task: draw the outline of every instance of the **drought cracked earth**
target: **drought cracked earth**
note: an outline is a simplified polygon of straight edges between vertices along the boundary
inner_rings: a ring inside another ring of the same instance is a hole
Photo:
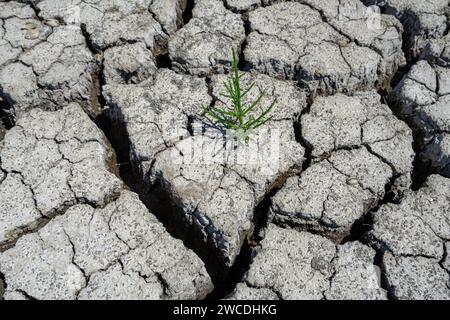
[[[450,12],[448,0],[387,0],[383,1],[259,0],[16,0],[0,2],[0,298],[6,299],[450,299]],[[252,102],[264,88],[271,99],[262,100],[259,110],[265,110],[274,98],[278,101],[271,120],[256,130],[257,146],[225,139],[224,132],[204,117],[204,106],[218,106],[231,63],[231,48],[237,48],[244,83],[256,83],[245,98]]]

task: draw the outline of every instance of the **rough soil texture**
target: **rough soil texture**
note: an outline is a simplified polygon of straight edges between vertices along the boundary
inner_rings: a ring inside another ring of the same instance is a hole
[[[284,2],[252,11],[248,16],[250,31],[244,53],[246,62],[249,68],[276,77],[296,80],[313,90],[326,93],[345,92],[352,92],[358,89],[367,89],[383,87],[394,74],[398,67],[404,63],[404,57],[401,47],[401,39],[402,27],[398,20],[383,14],[377,24],[372,25],[366,16],[367,8],[358,0],[336,1],[316,1],[306,0],[295,2]]]
[[[311,164],[301,175],[290,177],[284,186],[273,198],[272,211],[277,222],[308,227],[321,231],[329,231],[341,239],[349,234],[354,223],[365,215],[383,199],[387,191],[401,194],[411,185],[410,176],[414,156],[411,132],[407,125],[396,118],[386,105],[379,103],[380,97],[374,92],[362,92],[350,97],[340,94],[316,99],[310,108],[309,112],[302,117],[301,122],[302,136],[305,142],[309,146],[312,160]]]
[[[392,104],[396,109],[400,117],[410,125],[416,135],[420,151],[419,158],[423,165],[429,167],[435,172],[439,173],[450,178],[450,111],[449,107],[450,103],[450,34],[441,39],[429,41],[420,58],[389,95]]]
[[[349,242],[343,245],[338,245],[323,237],[305,232],[298,232],[288,228],[280,228],[274,225],[269,225],[266,231],[265,239],[259,244],[256,256],[248,272],[245,282],[237,286],[234,297],[240,299],[270,299],[274,298],[289,299],[386,299],[386,291],[380,287],[379,271],[378,267],[373,265],[374,250],[358,242]]]
[[[247,81],[255,80],[255,87],[246,97],[251,100],[255,98],[259,92],[258,87],[266,88],[278,102],[278,114],[261,131],[257,146],[253,143],[247,145],[241,144],[237,146],[231,141],[224,142],[222,132],[208,123],[202,123],[195,120],[189,125],[189,119],[200,119],[203,111],[202,106],[210,104],[213,98],[218,99],[219,92],[223,91],[226,76],[214,76],[211,82],[212,97],[208,93],[208,88],[205,80],[163,69],[158,72],[153,80],[140,85],[107,86],[105,92],[106,99],[111,107],[111,117],[124,126],[131,142],[131,155],[135,168],[146,185],[159,184],[180,208],[181,219],[189,222],[198,231],[193,234],[206,243],[210,242],[227,266],[231,266],[239,252],[244,240],[253,229],[253,212],[255,207],[278,181],[284,176],[301,168],[305,148],[295,141],[294,122],[295,118],[306,106],[306,95],[292,82],[277,80],[264,75],[248,76]],[[252,162],[248,155],[254,154],[257,147],[268,152]],[[272,139],[276,140],[278,150],[270,150]],[[260,108],[268,107],[263,103]],[[192,126],[192,133],[187,127]],[[234,161],[238,157],[242,161]],[[176,126],[177,130],[170,130]]]
[[[328,300],[351,299],[377,300],[450,299],[450,12],[448,0],[332,0],[113,0],[0,0],[0,300],[62,299],[323,299]],[[231,66],[233,48],[237,50],[243,87],[249,88],[242,100],[248,105],[265,92],[253,115],[260,114],[276,101],[270,120],[254,131],[247,143],[205,115],[205,108],[221,107],[228,102],[224,94]]]
[[[378,5],[383,13],[395,16],[401,21],[405,28],[404,38],[406,51],[405,54],[413,56],[421,55],[421,51],[424,47],[427,40],[432,39],[438,39],[448,32],[448,17],[450,13],[448,0],[433,0],[429,1],[413,0],[406,1],[400,0],[362,0],[367,5]]]
[[[375,215],[373,228],[368,235],[371,243],[386,251],[382,261],[389,287],[393,294],[401,299],[449,299],[448,276],[447,251],[446,242],[450,236],[450,220],[448,219],[450,194],[450,183],[449,179],[436,175],[431,175],[425,185],[417,192],[409,191],[400,204],[389,204],[380,209]]]

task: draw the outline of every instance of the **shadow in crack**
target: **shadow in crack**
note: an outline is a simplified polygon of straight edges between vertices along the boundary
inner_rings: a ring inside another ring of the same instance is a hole
[[[424,150],[429,144],[433,144],[440,134],[438,125],[430,116],[419,110],[415,110],[411,116],[402,114],[400,103],[394,96],[388,94],[382,97],[395,116],[400,120],[406,123],[411,128],[413,135],[413,142],[412,147],[415,153],[415,156],[413,162],[413,170],[411,174],[412,181],[411,190],[419,190],[423,185],[428,177],[433,174],[443,174],[445,171],[445,167],[443,168],[433,167],[431,160],[427,160],[423,155]],[[423,127],[418,126],[414,121],[414,118],[418,118],[423,126]],[[413,100],[404,103],[407,104],[414,104]]]
[[[195,0],[186,0],[186,4],[184,10],[182,14],[182,17],[183,25],[186,25],[192,19],[194,6],[195,6]]]
[[[201,232],[189,221],[185,217],[193,218],[193,216],[184,214],[171,196],[162,188],[158,182],[151,186],[145,185],[136,170],[138,166],[132,162],[130,151],[130,142],[126,130],[120,122],[113,122],[108,115],[108,110],[96,118],[97,126],[103,130],[116,154],[117,164],[116,173],[130,190],[138,194],[141,200],[164,226],[171,236],[182,241],[185,246],[195,252],[204,263],[214,285],[214,290],[206,299],[222,299],[232,292],[236,284],[243,278],[249,267],[254,249],[262,238],[261,232],[266,227],[268,219],[272,196],[278,191],[278,187],[282,185],[284,181],[279,181],[276,185],[255,208],[253,221],[254,231],[244,242],[239,254],[231,268],[226,268],[221,258],[221,254],[214,249],[212,244],[203,241]]]
[[[255,249],[264,237],[264,229],[266,228],[269,221],[269,212],[271,205],[271,198],[278,192],[279,188],[273,188],[255,208],[253,221],[254,229],[252,236],[247,239],[244,243],[239,254],[236,259],[234,264],[220,281],[215,282],[215,289],[204,299],[209,300],[214,300],[227,298],[231,294],[238,283],[245,279],[255,253]]]
[[[379,210],[383,206],[389,203],[398,204],[402,201],[402,194],[398,195],[394,187],[396,182],[399,177],[398,175],[394,175],[394,176],[390,178],[388,182],[385,186],[385,192],[383,198],[374,205],[366,214],[356,221],[354,223],[351,228],[350,233],[339,243],[342,244],[349,242],[358,241],[365,243],[365,238],[367,234],[373,227],[374,222],[373,218],[373,214]]]
[[[8,130],[12,128],[15,124],[15,114],[12,99],[7,93],[2,92],[1,86],[0,89],[0,134],[1,136],[2,126],[4,130]]]
[[[218,258],[218,253],[213,251],[195,236],[198,232],[192,228],[188,221],[183,220],[184,214],[180,212],[180,209],[165,191],[160,187],[158,183],[152,186],[144,185],[138,174],[134,171],[137,166],[132,163],[130,151],[130,141],[125,129],[120,122],[114,123],[108,115],[108,111],[104,111],[104,113],[97,117],[96,122],[99,128],[103,131],[116,154],[117,162],[117,167],[114,171],[123,181],[127,188],[139,195],[141,200],[152,214],[153,213],[164,226],[171,236],[182,241],[185,246],[195,252],[205,264],[206,268],[214,283],[219,283],[227,272]]]
[[[415,41],[414,40],[415,36],[419,35],[421,31],[422,27],[420,24],[420,20],[416,13],[409,9],[404,10],[400,11],[396,7],[391,5],[384,0],[361,0],[362,3],[367,6],[371,6],[373,5],[378,6],[381,10],[382,14],[390,15],[396,17],[400,21],[403,26],[404,31],[403,34],[402,49],[405,54],[408,61],[411,61],[418,54],[414,50]]]
[[[245,57],[245,50],[247,46],[247,39],[251,31],[251,29],[248,15],[249,14],[245,13],[241,15],[244,26],[245,34],[245,38],[240,47],[238,51],[239,57],[239,70],[244,71],[250,71],[250,65],[246,62]]]
[[[3,300],[3,297],[6,290],[6,284],[4,275],[0,272],[0,300]]]
[[[130,149],[129,138],[124,130],[116,130],[119,126],[112,123],[108,114],[108,110],[104,110],[94,121],[98,127],[102,130],[114,151],[116,159],[116,168],[111,168],[114,173],[121,178],[127,188],[134,192],[138,193],[138,181],[135,174],[133,173],[133,169],[130,157]]]
[[[173,68],[172,67],[172,63],[168,52],[166,51],[164,51],[159,54],[157,54],[154,56],[156,65],[158,69],[164,68],[169,69]]]
[[[373,264],[378,267],[379,267],[380,271],[380,287],[386,291],[387,296],[388,300],[397,300],[397,298],[395,295],[394,287],[390,285],[388,279],[386,275],[386,271],[383,262],[384,252],[380,250],[376,250],[376,254],[375,255]]]

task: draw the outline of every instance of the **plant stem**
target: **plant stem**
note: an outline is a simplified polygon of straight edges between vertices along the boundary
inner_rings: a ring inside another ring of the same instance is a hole
[[[241,127],[244,123],[244,116],[242,110],[241,94],[240,81],[238,66],[238,62],[236,52],[234,48],[233,49],[233,56],[232,71],[234,75],[234,79],[233,80],[235,88],[237,105],[236,105],[238,117],[239,124]]]
[[[262,99],[266,94],[265,90],[261,91],[258,97],[253,102],[243,103],[242,99],[254,88],[255,83],[252,83],[247,89],[241,89],[241,79],[244,74],[240,74],[238,66],[238,59],[235,48],[232,51],[233,59],[232,64],[232,69],[229,77],[225,83],[225,92],[220,93],[220,95],[230,100],[233,107],[233,110],[218,108],[220,107],[215,107],[210,110],[205,108],[206,113],[212,118],[226,126],[227,128],[232,129],[245,135],[245,140],[247,143],[249,139],[248,135],[250,131],[258,128],[273,119],[267,115],[272,111],[276,103],[275,99],[271,105],[256,118],[249,114],[259,105]]]

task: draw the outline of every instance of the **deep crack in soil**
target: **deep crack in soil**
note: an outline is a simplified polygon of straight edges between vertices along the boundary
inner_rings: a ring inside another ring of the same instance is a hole
[[[254,249],[262,238],[262,233],[268,222],[271,198],[279,189],[274,187],[255,208],[253,222],[254,227],[252,235],[246,239],[233,265],[228,270],[224,266],[216,252],[195,236],[196,232],[187,222],[177,217],[184,216],[180,212],[180,208],[176,205],[167,192],[160,187],[159,182],[152,186],[145,186],[134,171],[134,166],[130,157],[130,143],[124,127],[119,123],[112,123],[106,112],[96,118],[96,123],[106,136],[116,154],[117,162],[117,173],[129,189],[138,194],[141,200],[152,214],[162,223],[171,236],[182,241],[185,246],[195,252],[205,264],[207,270],[214,284],[214,289],[205,299],[223,299],[232,292],[236,284],[241,280],[249,269]]]
[[[255,249],[263,238],[263,233],[270,219],[271,198],[279,191],[278,186],[273,188],[255,208],[253,221],[254,229],[252,233],[244,242],[234,264],[229,269],[225,269],[216,254],[202,242],[194,236],[195,232],[186,222],[172,217],[181,217],[180,209],[158,183],[151,187],[143,185],[138,172],[134,172],[137,165],[132,163],[130,148],[130,141],[123,123],[114,123],[108,115],[108,109],[103,109],[101,114],[94,119],[98,127],[102,130],[116,154],[115,172],[122,180],[128,189],[138,194],[141,200],[151,213],[155,215],[172,237],[182,240],[185,246],[195,252],[205,264],[207,270],[213,281],[214,289],[206,298],[207,300],[220,299],[226,298],[234,289],[237,283],[244,279],[250,267]],[[384,198],[364,216],[353,224],[350,234],[341,242],[359,241],[366,244],[364,237],[373,227],[373,213],[378,211],[384,205],[388,203],[398,203],[401,199],[396,199],[392,188],[395,182],[395,176],[386,184]],[[416,156],[414,160],[412,177],[413,181],[412,190],[419,190],[428,176],[433,173],[426,164],[422,163],[419,159],[420,148],[415,137],[413,146]],[[309,105],[293,123],[297,142],[305,148],[305,160],[303,164],[302,173],[310,166],[312,161],[312,146],[302,137],[301,117],[308,112],[313,98],[310,97]],[[392,78],[389,89],[378,92],[397,118],[399,118],[398,112],[391,106],[387,100],[388,91],[395,87],[418,60],[407,54],[407,64],[399,69]],[[11,106],[3,94],[0,104],[0,140],[2,140],[5,131],[12,128],[15,124]],[[172,64],[168,50],[167,41],[160,41],[156,45],[153,55],[157,68],[172,68]],[[373,263],[381,269],[381,287],[386,290],[389,299],[396,299],[394,290],[389,285],[382,262],[384,251],[374,248],[376,253]],[[244,25],[246,36],[239,49],[239,70],[244,71],[248,70],[245,60],[244,51],[247,45],[247,37],[250,32],[250,24],[248,18],[248,11],[240,12]],[[102,58],[101,58],[94,83],[98,87],[96,91],[99,107],[103,108],[107,106],[102,93],[102,87],[105,83]],[[190,21],[195,4],[195,0],[187,0],[179,28]],[[103,53],[93,45],[86,28],[82,26],[82,31],[89,49],[98,57]],[[7,285],[3,276],[0,272],[0,299],[2,298]],[[409,52],[406,39],[410,35],[404,34],[403,49],[405,53]],[[20,292],[29,298],[34,299],[24,292]],[[37,10],[33,3],[29,2],[33,9]],[[193,123],[191,118],[188,123]]]
[[[7,285],[5,281],[5,277],[3,273],[0,272],[0,300],[3,300],[3,297],[7,287]]]

